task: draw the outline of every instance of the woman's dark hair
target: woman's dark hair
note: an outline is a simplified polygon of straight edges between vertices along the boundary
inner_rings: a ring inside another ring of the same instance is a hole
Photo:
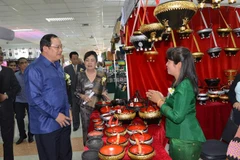
[[[45,46],[50,47],[51,45],[51,39],[54,38],[59,38],[54,34],[48,34],[44,35],[40,41],[40,51],[42,52],[43,51],[43,47]]]
[[[198,79],[196,73],[195,65],[193,57],[191,53],[188,48],[182,47],[176,47],[172,48],[169,48],[166,53],[167,55],[167,59],[171,60],[176,64],[180,62],[182,62],[182,64],[179,77],[173,84],[172,87],[176,87],[187,77],[190,81],[192,84],[194,91],[195,95],[199,94],[198,93]]]
[[[84,62],[89,56],[93,55],[95,58],[97,63],[98,60],[97,55],[95,51],[89,51],[85,53],[84,58]]]

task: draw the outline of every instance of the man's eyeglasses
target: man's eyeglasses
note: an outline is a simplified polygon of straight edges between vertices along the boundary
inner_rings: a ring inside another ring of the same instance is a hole
[[[59,49],[63,49],[64,47],[61,45],[57,46],[53,45],[49,46],[55,48],[59,50]]]

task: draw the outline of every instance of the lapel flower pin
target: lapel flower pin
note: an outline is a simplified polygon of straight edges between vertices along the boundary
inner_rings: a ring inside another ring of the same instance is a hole
[[[68,86],[70,86],[71,85],[71,81],[70,76],[69,74],[65,73],[65,80]]]
[[[168,88],[168,92],[172,95],[174,93],[175,89],[173,88]]]

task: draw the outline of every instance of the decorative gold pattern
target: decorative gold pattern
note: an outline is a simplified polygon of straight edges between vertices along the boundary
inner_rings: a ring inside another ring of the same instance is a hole
[[[161,117],[160,111],[158,109],[157,111],[149,112],[140,112],[139,110],[139,117],[143,118],[144,119],[152,119]]]
[[[217,31],[220,37],[227,37],[228,36],[231,31],[232,33],[232,29],[230,28],[218,28]]]
[[[152,41],[156,41],[161,40],[161,35],[165,28],[164,27],[161,23],[154,23],[150,24],[147,24],[143,25],[140,27],[140,31],[147,37],[148,37],[148,41],[150,42]]]
[[[110,156],[104,155],[99,152],[98,155],[101,160],[118,160],[123,158],[125,154],[125,151],[123,151],[123,152],[117,155],[112,155]]]
[[[193,3],[189,1],[169,1],[171,2],[166,2],[159,5],[155,8],[154,12],[154,16],[155,16],[160,13],[167,12],[173,10],[183,10],[185,9],[190,10],[194,10],[192,11],[197,12],[198,9],[196,5]]]
[[[156,152],[155,154],[155,151],[152,152],[146,155],[138,155],[131,153],[128,149],[128,154],[131,159],[138,160],[148,160],[152,158],[154,155],[155,157]]]
[[[229,47],[226,47],[228,48],[224,48],[224,50],[227,56],[233,56],[231,55],[235,56],[240,49],[240,48],[231,47],[233,48]]]
[[[115,112],[114,117],[120,120],[131,120],[135,118],[136,114],[136,112],[131,112],[129,113],[125,113],[127,114],[122,113],[120,114],[116,113]]]

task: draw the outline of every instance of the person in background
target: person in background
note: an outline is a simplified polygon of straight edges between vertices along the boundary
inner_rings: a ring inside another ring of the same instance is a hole
[[[8,61],[7,64],[7,66],[13,70],[15,73],[17,70],[17,66],[16,61]]]
[[[13,70],[7,67],[1,66],[3,62],[3,53],[1,49],[0,50],[0,129],[1,135],[3,142],[3,154],[4,160],[14,160],[13,148],[14,130],[14,115],[13,102],[17,93],[22,90],[14,74]]]
[[[24,73],[25,89],[29,106],[30,126],[31,133],[35,135],[39,158],[41,160],[72,160],[72,151],[70,135],[71,133],[71,123],[70,106],[69,106],[66,88],[66,83],[64,77],[64,73],[63,69],[59,63],[59,60],[62,56],[62,44],[60,40],[56,35],[52,34],[47,34],[42,37],[40,44],[41,55],[34,61],[26,68]]]
[[[97,70],[102,71],[104,71],[103,64],[102,62],[97,62]]]
[[[26,132],[25,129],[25,125],[24,120],[26,113],[25,113],[27,109],[28,117],[28,142],[31,143],[35,140],[33,140],[33,135],[30,131],[30,127],[29,122],[30,124],[29,117],[29,108],[25,92],[24,75],[24,71],[28,65],[28,62],[26,58],[22,57],[18,59],[18,63],[19,71],[15,73],[15,75],[22,89],[21,92],[18,93],[15,100],[15,109],[17,124],[20,138],[19,139],[16,143],[17,145],[23,142],[23,140],[27,138]]]
[[[74,93],[76,89],[76,74],[81,70],[85,70],[85,66],[80,64],[79,63],[79,54],[75,51],[74,51],[69,54],[70,61],[71,59],[72,64],[68,65],[69,66],[64,67],[64,72],[70,75],[71,84],[70,91],[68,91],[68,97],[71,107],[72,111],[73,123],[73,131],[77,131],[79,129],[80,123],[80,110],[76,103],[76,96],[75,98]]]
[[[234,123],[238,125],[240,125],[240,74],[237,74],[235,78],[230,87],[228,94],[230,103],[233,105],[233,111]]]
[[[200,156],[202,143],[206,141],[202,130],[196,117],[196,96],[198,95],[197,76],[196,74],[194,60],[191,53],[188,48],[180,47],[175,47],[167,50],[167,61],[166,65],[168,74],[172,75],[175,79],[172,84],[171,88],[168,89],[169,93],[167,98],[165,99],[162,93],[158,91],[152,90],[148,90],[146,93],[147,97],[159,107],[161,112],[166,118],[166,136],[170,139],[169,146],[169,154],[173,160],[198,160]]]
[[[90,121],[90,116],[92,112],[94,109],[96,102],[100,101],[102,99],[106,100],[110,100],[110,99],[107,94],[106,89],[106,73],[101,71],[97,71],[96,69],[97,61],[97,56],[96,52],[92,51],[90,51],[84,54],[84,62],[86,69],[87,70],[83,71],[77,73],[76,90],[75,95],[77,96],[78,100],[77,102],[80,108],[81,119],[82,123],[83,139],[84,146],[85,146],[87,138],[88,129]],[[91,98],[90,95],[93,91],[93,95]]]

